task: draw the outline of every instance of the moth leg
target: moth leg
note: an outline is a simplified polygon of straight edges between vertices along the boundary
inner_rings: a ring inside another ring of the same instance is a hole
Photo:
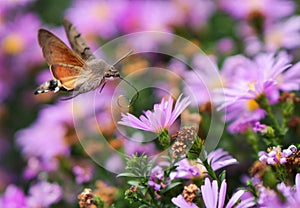
[[[106,84],[105,80],[101,85],[101,87],[99,93],[101,93],[104,88],[104,87]]]

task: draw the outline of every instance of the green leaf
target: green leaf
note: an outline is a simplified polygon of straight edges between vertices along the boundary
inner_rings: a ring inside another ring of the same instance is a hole
[[[220,181],[223,181],[226,177],[226,170],[223,170],[219,176]]]
[[[121,173],[116,176],[118,177],[136,177],[136,175],[132,173],[126,172],[125,173]]]
[[[162,189],[161,193],[164,193],[172,189],[177,186],[182,184],[182,182],[175,182],[169,185],[163,190]]]

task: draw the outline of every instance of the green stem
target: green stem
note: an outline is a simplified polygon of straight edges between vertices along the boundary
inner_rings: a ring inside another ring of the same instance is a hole
[[[282,130],[279,124],[272,111],[271,106],[265,94],[261,95],[258,99],[257,97],[257,101],[262,109],[264,109],[267,113],[267,115],[274,126],[274,129],[280,134],[282,134]]]
[[[246,134],[247,140],[249,144],[250,144],[253,149],[255,153],[255,155],[257,155],[259,151],[258,145],[258,141],[259,139],[257,135],[258,134],[253,133],[252,131],[248,131]]]
[[[217,180],[219,185],[220,185],[220,182],[214,171],[210,165],[209,164],[207,160],[203,161],[203,164],[206,168],[210,177],[214,180]]]
[[[271,125],[274,129],[275,130],[275,134],[272,138],[270,137],[269,139],[271,143],[272,146],[276,146],[280,144],[283,139],[284,135],[284,131],[280,125],[274,114],[273,114],[271,106],[265,94],[262,95],[255,100],[259,103],[259,106],[267,112],[267,116],[269,119],[271,123]]]

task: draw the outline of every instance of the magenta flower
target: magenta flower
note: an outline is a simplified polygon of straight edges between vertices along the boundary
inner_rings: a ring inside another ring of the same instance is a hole
[[[22,190],[17,187],[13,185],[9,185],[6,189],[2,196],[0,198],[0,207],[6,208],[4,207],[11,208],[26,208],[27,206],[26,207],[27,200],[25,195]]]
[[[62,190],[60,186],[58,184],[54,183],[52,184],[46,181],[42,181],[30,187],[28,199],[28,207],[50,207],[50,205],[54,204],[61,200],[62,196]]]
[[[245,192],[244,190],[240,190],[235,193],[229,200],[226,206],[225,205],[226,194],[227,188],[227,184],[225,180],[223,180],[219,189],[217,181],[215,179],[212,183],[208,178],[206,178],[204,183],[205,184],[201,186],[201,190],[204,203],[206,207],[215,208],[224,208],[222,207],[230,208],[234,206]],[[254,197],[253,200],[249,201],[246,202],[248,203],[244,203],[243,206],[239,205],[235,207],[244,207],[242,208],[252,207],[254,204]]]
[[[174,123],[177,118],[190,103],[190,102],[188,97],[181,100],[182,95],[180,95],[177,101],[173,110],[173,104],[174,100],[171,96],[167,101],[163,98],[160,104],[155,104],[153,111],[148,110],[143,113],[146,115],[141,115],[138,120],[134,115],[129,113],[125,114],[122,114],[122,119],[118,122],[119,124],[139,129],[152,132],[159,133],[167,129]]]

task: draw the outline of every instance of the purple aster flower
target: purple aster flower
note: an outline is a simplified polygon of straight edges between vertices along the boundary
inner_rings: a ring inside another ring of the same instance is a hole
[[[224,208],[222,207],[230,208],[234,206],[245,192],[244,190],[240,190],[235,193],[229,200],[225,207],[225,203],[227,187],[227,184],[224,178],[219,189],[217,181],[215,179],[212,183],[208,178],[206,178],[204,183],[205,184],[201,186],[201,190],[204,203],[206,207],[215,208]],[[243,204],[243,208],[250,207],[254,206],[254,198],[251,199],[253,200],[250,200]]]
[[[295,5],[293,1],[287,0],[246,0],[248,1],[240,0],[220,0],[220,7],[226,11],[231,15],[236,18],[241,19],[246,19],[250,18],[252,15],[256,15],[260,14],[263,18],[264,17],[266,22],[273,22],[281,18],[291,15],[295,9]]]
[[[238,161],[230,155],[229,154],[229,153],[219,148],[219,149],[216,150],[211,152],[207,157],[208,162],[211,166],[214,171],[227,166],[235,164],[238,164]]]
[[[185,158],[176,163],[175,166],[177,166],[176,171],[174,171],[170,173],[170,177],[171,179],[182,178],[188,179],[200,177],[204,177],[207,172],[206,168],[205,167],[199,159],[197,160],[189,160]],[[230,156],[228,152],[222,150],[222,149],[218,149],[214,151],[213,151],[207,156],[207,160],[208,162],[211,166],[214,171],[227,166],[238,163],[237,160]]]
[[[177,207],[182,208],[198,208],[198,206],[196,204],[192,203],[188,203],[182,195],[181,194],[176,197],[174,197],[171,199],[172,203],[176,205]]]
[[[13,59],[12,63],[7,62],[5,66],[1,66],[7,70],[7,67],[14,71],[19,73],[22,72],[35,64],[42,62],[42,55],[39,47],[37,43],[36,37],[37,31],[41,24],[39,17],[33,14],[27,14],[20,16],[16,16],[10,21],[6,22],[5,29],[0,31],[1,45],[1,54],[7,56],[6,59]]]
[[[260,207],[279,207],[286,208],[284,207],[290,208],[295,207],[299,207],[300,203],[300,174],[298,173],[295,178],[295,185],[294,187],[288,186],[282,182],[281,183],[277,185],[277,190],[284,196],[285,200],[282,200],[275,191],[269,188],[262,186],[259,189],[259,197],[257,201],[257,202]]]
[[[280,75],[278,76],[277,81],[279,89],[285,92],[289,92],[295,90],[299,90],[300,88],[299,81],[300,83],[300,72],[299,74],[300,66],[300,62],[297,63],[291,67],[286,71]]]
[[[208,59],[201,54],[196,54],[193,58],[193,66],[192,64],[194,70],[185,72],[184,77],[187,82],[185,90],[186,93],[190,93],[196,101],[196,103],[192,103],[192,105],[199,105],[204,104],[208,102],[215,102],[215,98],[212,92],[216,89],[222,88],[225,78],[222,73],[222,71],[220,75],[217,69],[216,60],[215,62],[215,57],[211,57]],[[223,97],[220,96],[220,101]]]
[[[195,161],[189,160],[185,158],[179,161],[175,164],[177,170],[170,173],[170,178],[171,180],[179,178],[188,179],[196,178],[200,177],[200,178],[204,177],[207,171],[205,167],[205,166],[202,165],[200,160]]]
[[[264,32],[265,48],[269,51],[275,51],[282,48],[291,49],[295,48],[300,46],[299,40],[300,36],[300,16],[293,16],[287,20],[277,23],[273,25],[273,24],[268,27],[266,27]]]
[[[97,1],[99,0],[84,1],[76,0],[73,4],[66,12],[66,16],[75,24],[79,31],[80,31],[87,36],[92,36],[99,35],[105,38],[109,38],[117,34],[118,30],[117,21],[121,18],[125,18],[122,14],[126,11],[127,5],[127,1]]]
[[[285,195],[290,205],[290,207],[298,207],[300,204],[300,173],[298,173],[295,178],[295,188],[292,195],[287,195],[287,194]],[[289,197],[290,196],[292,197]]]
[[[27,200],[28,207],[50,207],[51,205],[56,203],[60,201],[62,197],[62,189],[58,184],[54,183],[50,183],[46,181],[42,181],[30,187],[29,191],[28,202]]]
[[[180,10],[179,6],[169,1],[132,1],[128,6],[124,15],[124,17],[119,19],[119,23],[125,33],[143,31],[172,31],[172,25],[182,24],[185,18],[184,14]]]
[[[174,101],[171,96],[167,101],[163,98],[160,104],[155,104],[153,111],[148,110],[144,112],[145,115],[140,116],[139,119],[129,113],[125,114],[122,114],[122,119],[118,122],[119,124],[147,131],[159,133],[167,129],[174,123],[177,118],[182,112],[190,103],[189,98],[184,98],[181,100],[182,95],[180,95],[177,100],[173,109],[173,105]]]
[[[151,188],[152,186],[155,191],[156,191],[160,190],[162,186],[164,177],[164,173],[163,169],[159,166],[155,166],[151,171],[150,176],[148,182],[148,184]]]
[[[17,187],[14,185],[9,185],[6,189],[4,193],[0,197],[0,207],[6,208],[4,207],[11,208],[26,208],[27,200],[25,195],[22,190]]]
[[[40,49],[36,41],[36,33],[40,25],[40,20],[36,15],[32,14],[21,15],[16,15],[14,18],[4,22],[3,26],[0,30],[0,96],[0,102],[8,97],[10,93],[19,82],[18,80],[22,79],[25,73],[32,67],[41,62],[42,56]],[[1,3],[5,1],[1,1]]]
[[[288,207],[286,203],[285,203],[280,199],[278,195],[274,190],[267,188],[263,186],[259,189],[259,197],[257,201],[257,203],[259,206],[260,207],[277,207],[279,208]],[[280,186],[280,184],[278,184],[277,187],[278,189]]]
[[[33,176],[33,173],[42,168],[45,171],[53,171],[53,168],[57,167],[53,160],[57,160],[57,156],[63,155],[66,156],[69,154],[69,146],[65,140],[65,136],[67,132],[67,125],[71,126],[72,120],[72,109],[70,103],[64,102],[65,103],[60,103],[54,106],[50,106],[41,110],[38,119],[32,125],[25,129],[18,131],[15,136],[18,144],[21,148],[22,152],[28,159],[33,158],[37,158],[41,161],[31,167],[32,163],[28,163],[29,167],[27,169],[29,175]]]
[[[213,1],[205,0],[193,0],[185,1],[175,0],[177,1],[173,1],[174,7],[177,8],[177,13],[180,13],[185,19],[185,23],[196,29],[196,30],[200,28],[204,25],[206,25],[210,17],[216,9],[216,6]],[[183,22],[181,25],[184,24]]]
[[[66,133],[66,129],[62,126],[52,125],[43,126],[39,124],[35,124],[24,130],[19,131],[17,135],[17,143],[21,146],[23,154],[29,156],[33,156],[46,159],[55,157],[55,156],[68,154],[68,147],[63,139]]]
[[[253,61],[241,56],[236,56],[239,62],[238,68],[233,76],[232,82],[223,89],[215,90],[216,94],[225,94],[225,101],[219,103],[219,109],[227,108],[226,120],[232,122],[228,129],[234,132],[242,132],[240,130],[247,130],[248,127],[252,128],[255,123],[263,118],[266,114],[264,110],[260,108],[255,99],[264,94],[268,98],[270,103],[278,102],[280,90],[291,90],[297,86],[298,88],[300,79],[298,79],[299,75],[298,64],[292,67],[290,63],[291,61],[290,57],[284,52],[280,52],[277,56],[269,53],[257,55]],[[232,68],[237,65],[233,62]]]
[[[84,167],[77,165],[73,167],[72,170],[75,175],[75,177],[77,184],[81,184],[87,182],[91,180],[93,175],[94,169],[93,170],[92,166],[87,165]]]

